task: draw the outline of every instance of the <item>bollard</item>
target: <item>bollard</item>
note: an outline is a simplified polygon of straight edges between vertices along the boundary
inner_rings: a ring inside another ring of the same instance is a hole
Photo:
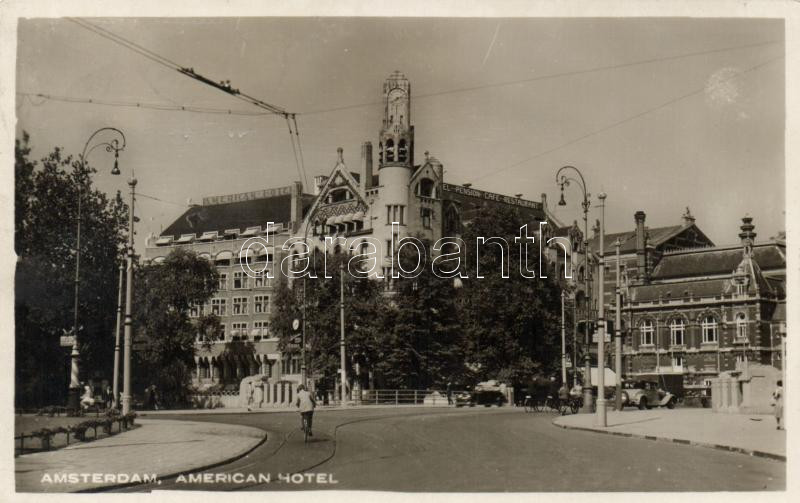
[[[416,406],[417,402],[417,390],[414,390],[414,403]]]
[[[395,393],[395,404],[398,405],[399,403],[399,390],[396,390]]]

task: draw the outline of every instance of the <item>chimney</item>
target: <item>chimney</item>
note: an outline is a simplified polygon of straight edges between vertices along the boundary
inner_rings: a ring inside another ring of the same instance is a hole
[[[291,226],[293,232],[297,232],[302,222],[303,216],[303,186],[301,181],[295,181],[292,186],[291,191],[291,208],[290,210]]]
[[[366,191],[372,187],[373,170],[372,157],[372,143],[368,141],[362,144],[361,155],[361,168],[360,173],[362,180],[362,188]]]
[[[649,276],[649,272],[647,269],[647,261],[646,238],[645,222],[646,214],[642,210],[635,212],[636,234],[636,244],[637,266],[637,271],[639,279],[646,281]]]
[[[329,177],[325,175],[318,175],[314,177],[314,195],[319,196],[323,188]]]
[[[682,216],[683,221],[683,225],[687,227],[693,225],[695,222],[695,218],[691,213],[689,208],[687,205],[686,210],[686,211]]]

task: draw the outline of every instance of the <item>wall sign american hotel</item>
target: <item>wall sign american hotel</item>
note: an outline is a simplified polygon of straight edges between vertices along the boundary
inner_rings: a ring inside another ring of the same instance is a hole
[[[203,206],[222,204],[273,197],[285,195],[291,195],[292,187],[290,186],[260,190],[242,193],[226,195],[203,197]]]

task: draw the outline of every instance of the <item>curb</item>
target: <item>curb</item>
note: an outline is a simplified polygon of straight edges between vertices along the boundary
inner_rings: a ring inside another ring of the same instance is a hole
[[[254,427],[250,427],[261,430],[264,434],[260,441],[252,447],[232,457],[202,466],[178,471],[167,474],[157,474],[158,480],[174,478],[181,475],[185,475],[196,472],[208,470],[237,460],[247,455],[265,443],[268,436],[268,432],[260,428]],[[96,493],[121,489],[143,485],[139,482],[130,483],[125,483],[85,489],[74,491],[71,493]]]
[[[632,438],[636,438],[654,441],[665,442],[709,448],[759,457],[771,459],[779,461],[786,462],[786,456],[767,452],[711,443],[701,442],[685,439],[673,438],[614,431],[603,430],[578,426],[570,426],[556,423],[554,419],[552,424],[557,427],[564,429],[585,431],[595,433]]]

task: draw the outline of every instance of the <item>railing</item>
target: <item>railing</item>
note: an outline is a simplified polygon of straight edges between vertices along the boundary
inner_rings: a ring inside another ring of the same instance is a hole
[[[434,405],[444,405],[448,404],[447,391],[432,390],[383,389],[385,390],[362,390],[359,396],[353,396],[353,402],[362,405],[426,405],[425,398],[428,397],[428,403]],[[464,392],[460,390],[451,390],[451,400],[454,401],[457,394]]]

